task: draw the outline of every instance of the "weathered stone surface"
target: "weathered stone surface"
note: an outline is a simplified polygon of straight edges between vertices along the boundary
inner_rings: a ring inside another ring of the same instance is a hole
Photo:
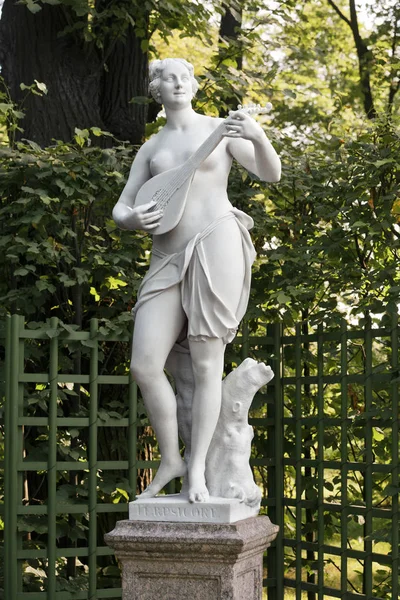
[[[236,498],[228,499],[217,497],[215,498],[211,497],[208,502],[200,503],[189,503],[187,494],[175,494],[142,500],[137,500],[129,504],[129,518],[136,521],[181,522],[220,523],[231,523],[258,515],[259,510],[258,506],[252,507],[247,505]]]
[[[278,527],[272,524],[267,516],[260,516],[229,524],[153,522],[147,521],[120,521],[112,532],[105,536],[106,543],[115,549],[116,555],[122,564],[123,580],[123,600],[210,600],[260,600],[262,596],[262,558],[265,550],[277,535]]]

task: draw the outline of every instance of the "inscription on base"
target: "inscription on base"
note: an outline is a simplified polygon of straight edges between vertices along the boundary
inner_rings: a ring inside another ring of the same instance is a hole
[[[144,500],[139,499],[130,503],[129,508],[129,518],[132,520],[143,521],[166,522],[190,522],[213,523],[231,523],[240,520],[249,518],[258,514],[258,507],[253,508],[246,505],[238,499],[210,498],[209,502],[205,503],[190,503],[185,495],[175,494],[151,498]]]
[[[172,517],[175,519],[184,519],[215,520],[219,519],[219,512],[217,508],[213,507],[185,506],[181,507],[177,506],[157,506],[141,505],[138,503],[131,505],[132,515],[134,517],[148,518],[150,520],[158,518],[164,518],[167,520]]]

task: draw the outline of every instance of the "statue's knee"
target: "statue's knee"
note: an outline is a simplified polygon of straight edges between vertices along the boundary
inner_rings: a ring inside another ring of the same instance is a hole
[[[152,365],[150,360],[145,360],[144,357],[133,357],[131,363],[130,367],[130,371],[134,379],[139,385],[148,382],[154,375],[154,366]]]
[[[194,378],[198,381],[207,380],[215,373],[216,369],[216,363],[212,359],[206,358],[205,359],[197,360],[193,362],[193,372]]]

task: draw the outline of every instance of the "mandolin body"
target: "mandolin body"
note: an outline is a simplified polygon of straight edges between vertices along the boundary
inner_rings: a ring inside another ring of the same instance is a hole
[[[175,190],[171,188],[172,184],[177,178],[182,169],[182,165],[154,176],[141,187],[136,197],[135,206],[139,206],[147,203],[153,200],[157,203],[151,208],[149,212],[153,211],[160,207],[164,211],[159,226],[152,231],[152,235],[161,235],[170,231],[177,226],[182,217],[185,207],[188,194],[194,173],[190,176],[178,187],[174,185]],[[163,207],[164,198],[168,198]]]

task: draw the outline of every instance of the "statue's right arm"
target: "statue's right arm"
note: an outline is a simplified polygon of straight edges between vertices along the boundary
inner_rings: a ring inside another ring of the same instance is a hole
[[[161,211],[147,212],[154,203],[150,202],[139,206],[135,206],[135,200],[138,192],[143,185],[151,178],[150,165],[151,150],[152,144],[147,141],[139,150],[133,162],[127,182],[118,201],[114,207],[112,214],[113,219],[118,226],[123,229],[134,230],[139,229],[150,232],[159,225],[159,221],[162,215]]]

